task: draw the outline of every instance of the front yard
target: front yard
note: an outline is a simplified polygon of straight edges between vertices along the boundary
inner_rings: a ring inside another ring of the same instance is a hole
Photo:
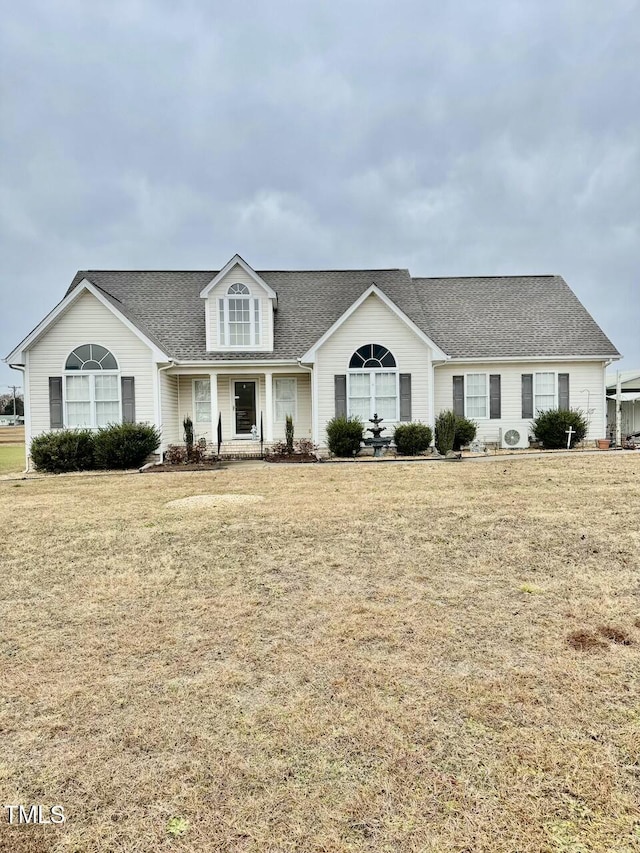
[[[628,852],[640,850],[640,532],[640,456],[606,454],[472,464],[275,466],[247,463],[211,473],[66,477],[0,482],[3,539],[0,646],[0,793],[3,803],[63,805],[65,826],[10,827],[0,814],[0,849],[20,853],[176,851],[247,853],[374,851],[539,853]],[[172,501],[205,494],[219,498],[170,505]]]

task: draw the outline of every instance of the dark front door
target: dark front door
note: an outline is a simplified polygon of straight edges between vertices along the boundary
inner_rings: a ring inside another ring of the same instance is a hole
[[[235,429],[236,435],[250,435],[252,426],[256,424],[256,385],[255,381],[234,381],[235,401]]]

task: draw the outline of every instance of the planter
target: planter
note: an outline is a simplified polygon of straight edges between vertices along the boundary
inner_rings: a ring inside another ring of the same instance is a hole
[[[607,438],[608,439],[600,439],[596,440],[598,449],[603,450],[607,450],[610,448],[611,444],[611,440]]]

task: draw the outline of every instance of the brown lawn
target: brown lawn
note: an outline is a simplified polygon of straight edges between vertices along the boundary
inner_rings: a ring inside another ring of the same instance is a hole
[[[95,853],[165,851],[268,853],[339,851],[631,853],[640,849],[640,456],[606,454],[471,464],[267,466],[250,462],[213,473],[62,477],[0,484],[0,517],[3,533],[0,674],[0,804],[62,804],[68,819],[64,826],[12,827],[0,816],[0,850],[16,853]],[[168,502],[201,494],[259,496],[264,500],[217,499],[167,507]]]

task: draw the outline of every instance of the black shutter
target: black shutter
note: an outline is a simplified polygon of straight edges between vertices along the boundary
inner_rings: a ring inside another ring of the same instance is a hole
[[[521,374],[522,390],[522,418],[533,418],[533,374]]]
[[[335,417],[346,417],[347,413],[346,384],[346,375],[334,375],[335,401]]]
[[[464,376],[453,376],[453,411],[458,416],[464,416]]]
[[[122,401],[122,419],[123,423],[135,423],[135,381],[134,377],[123,377],[121,379]]]
[[[501,375],[490,375],[490,419],[501,419]]]
[[[50,420],[50,428],[63,428],[63,412],[62,389],[62,377],[49,377],[49,398]]]
[[[399,377],[400,403],[400,421],[411,421],[411,411],[412,407],[411,390],[411,374],[400,374]]]
[[[569,383],[569,373],[558,373],[558,408],[562,410],[569,410],[570,406]]]

